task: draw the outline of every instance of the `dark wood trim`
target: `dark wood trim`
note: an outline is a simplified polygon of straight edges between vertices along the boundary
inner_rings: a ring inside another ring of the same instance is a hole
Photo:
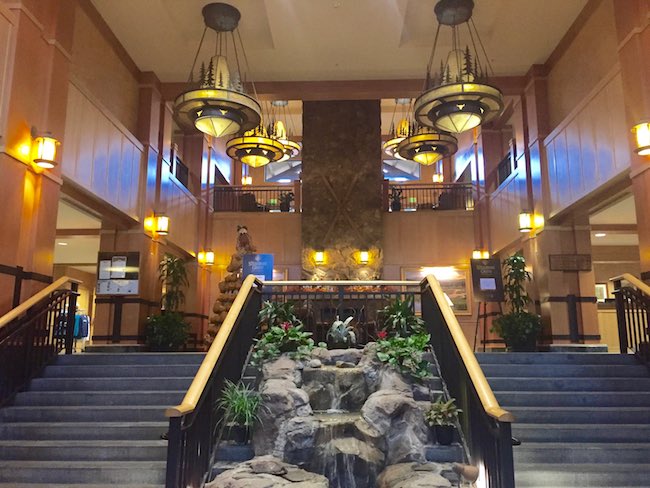
[[[85,236],[98,236],[102,233],[100,228],[95,229],[93,228],[86,228],[82,229],[56,229],[56,238],[62,237]]]
[[[565,53],[576,38],[581,30],[603,1],[601,0],[589,0],[552,52],[544,64],[547,72],[551,70]]]

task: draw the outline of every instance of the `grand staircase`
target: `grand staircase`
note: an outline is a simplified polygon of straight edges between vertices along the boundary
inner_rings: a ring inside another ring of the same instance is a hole
[[[513,435],[522,445],[514,447],[516,487],[609,487],[650,487],[650,373],[633,355],[581,353],[486,353],[476,355],[501,405],[514,414]]]
[[[17,395],[13,404],[0,410],[0,487],[22,488],[44,486],[55,488],[72,487],[101,488],[119,486],[127,488],[164,487],[167,442],[160,437],[169,427],[163,412],[165,408],[179,403],[192,380],[204,355],[192,353],[139,353],[111,354],[89,353],[59,356],[54,364],[46,368],[42,377],[33,380],[28,390]]]

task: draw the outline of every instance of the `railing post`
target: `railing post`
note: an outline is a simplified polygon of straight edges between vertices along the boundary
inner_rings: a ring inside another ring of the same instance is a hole
[[[17,266],[15,276],[13,298],[12,304],[12,308],[15,308],[19,306],[21,301],[23,274],[24,268],[21,266]]]
[[[619,284],[614,292],[616,308],[617,322],[620,352],[622,354],[627,354],[628,350],[628,340],[627,327],[625,313],[625,306],[623,294]]]
[[[497,450],[499,462],[500,484],[499,482],[498,488],[515,488],[514,471],[514,464],[512,442],[511,424],[507,422],[499,422],[499,437],[498,441],[499,445]]]
[[[168,446],[166,472],[166,479],[165,488],[178,488],[180,485],[180,472],[182,453],[182,430],[181,432],[182,417],[172,417],[169,419],[168,442]]]
[[[570,340],[572,344],[577,344],[579,341],[579,328],[578,324],[577,301],[577,296],[574,294],[569,294],[566,298],[569,327],[569,332]]]
[[[68,299],[67,310],[66,325],[65,354],[73,354],[74,330],[76,310],[76,306],[78,291],[78,283],[71,283],[71,292]]]

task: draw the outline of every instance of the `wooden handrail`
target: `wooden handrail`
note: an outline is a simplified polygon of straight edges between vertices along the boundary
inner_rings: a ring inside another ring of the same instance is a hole
[[[627,281],[646,295],[650,296],[650,286],[634,276],[628,273],[626,273],[610,279],[609,281],[614,282]]]
[[[166,409],[165,414],[168,417],[180,417],[188,414],[194,411],[207,385],[209,379],[231,333],[242,310],[247,298],[255,286],[261,286],[262,282],[253,275],[248,275],[245,279],[228,313],[210,347],[180,405]]]
[[[467,340],[456,317],[448,303],[437,279],[432,275],[428,275],[422,282],[427,284],[437,302],[446,324],[455,343],[470,378],[485,411],[488,415],[502,422],[514,422],[514,417],[511,412],[501,408]]]
[[[23,314],[32,307],[52,293],[67,284],[72,283],[80,284],[83,282],[81,281],[70,277],[64,276],[31,297],[17,307],[11,310],[0,318],[0,329],[1,329]]]

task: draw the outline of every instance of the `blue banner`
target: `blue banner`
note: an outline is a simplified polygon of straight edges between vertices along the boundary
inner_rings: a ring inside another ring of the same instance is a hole
[[[243,276],[245,277],[252,274],[261,279],[267,281],[273,280],[273,276],[274,258],[272,254],[247,254],[243,256]]]

